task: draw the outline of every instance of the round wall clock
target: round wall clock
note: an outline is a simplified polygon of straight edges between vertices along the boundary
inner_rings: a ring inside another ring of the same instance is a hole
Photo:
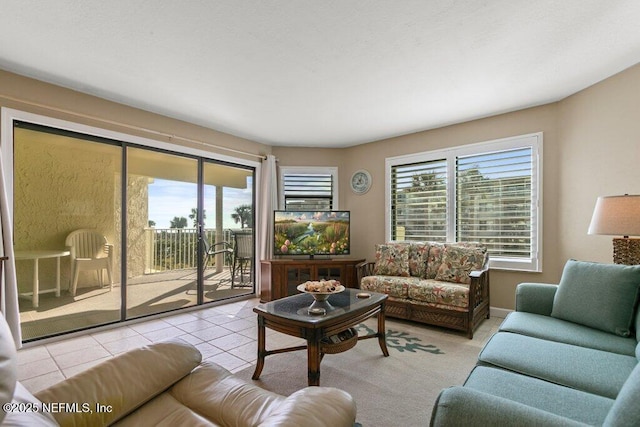
[[[367,192],[370,188],[372,183],[372,179],[370,173],[365,170],[358,170],[352,175],[350,183],[351,188],[354,193],[359,194],[363,194]]]

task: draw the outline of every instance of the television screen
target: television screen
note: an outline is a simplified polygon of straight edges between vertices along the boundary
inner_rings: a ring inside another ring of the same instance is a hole
[[[350,253],[350,211],[274,211],[274,255],[345,255]]]

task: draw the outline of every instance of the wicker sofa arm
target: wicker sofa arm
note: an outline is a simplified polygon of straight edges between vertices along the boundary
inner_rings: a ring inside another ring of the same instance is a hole
[[[469,274],[470,279],[469,292],[469,306],[472,311],[480,305],[486,302],[487,305],[490,305],[489,272],[489,263],[487,258],[482,270],[472,270]]]
[[[479,279],[484,275],[488,274],[489,269],[487,268],[486,268],[482,270],[474,270],[469,273],[469,275],[472,280],[475,279]]]
[[[375,262],[369,262],[365,261],[356,265],[357,281],[358,287],[360,287],[361,281],[363,277],[374,275]]]

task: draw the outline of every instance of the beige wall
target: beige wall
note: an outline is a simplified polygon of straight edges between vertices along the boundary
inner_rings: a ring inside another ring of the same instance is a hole
[[[41,103],[115,121],[122,122],[256,153],[274,153],[283,166],[337,166],[339,170],[340,208],[351,210],[353,221],[352,253],[354,257],[373,258],[375,243],[384,241],[384,163],[386,157],[456,146],[540,131],[544,132],[543,179],[543,273],[529,273],[491,271],[492,307],[514,308],[514,292],[516,284],[524,281],[557,282],[567,259],[571,258],[609,262],[612,255],[611,238],[607,236],[588,236],[586,232],[596,199],[599,195],[622,194],[640,194],[640,116],[640,64],[560,102],[451,126],[343,149],[312,149],[281,147],[270,147],[171,119],[0,71],[0,95],[7,95],[28,101]],[[5,99],[0,96],[1,105],[129,133],[129,130],[94,122]],[[373,186],[367,194],[358,196],[350,192],[348,182],[352,173],[361,167],[369,170],[373,177]]]
[[[31,194],[37,204],[30,206],[16,206],[15,227],[15,246],[16,250],[37,248],[44,249],[58,249],[64,247],[65,238],[69,231],[82,227],[104,229],[109,241],[119,248],[119,194],[92,193],[98,186],[84,186],[86,192],[74,197],[94,201],[98,206],[76,206],[67,202],[72,198],[66,196],[63,190],[50,191],[52,187],[76,191],[75,187],[55,181],[43,171],[56,169],[60,172],[55,179],[70,182],[91,174],[83,169],[94,167],[96,161],[104,163],[107,159],[104,155],[87,161],[81,154],[73,153],[71,162],[76,170],[69,170],[69,150],[48,150],[36,143],[25,152],[16,152],[16,163],[23,168],[15,171],[17,183],[32,183]],[[0,70],[0,106],[106,129],[228,156],[254,161],[258,158],[177,139],[159,136],[156,132],[185,138],[256,154],[267,154],[271,152],[271,147],[226,134],[70,90]],[[55,282],[55,263],[44,261],[40,267],[42,289],[51,288]],[[18,262],[18,281],[21,287],[30,286],[32,267],[28,262]],[[140,212],[140,217],[129,215],[129,226],[141,232],[146,225],[146,206],[138,206],[136,212]],[[129,187],[133,199],[146,200],[146,182],[134,182],[135,178],[130,178]],[[144,242],[137,236],[130,236],[134,243],[128,248],[133,255],[144,253]],[[53,226],[46,220],[38,221],[37,216],[47,215],[48,209],[54,215],[64,219]],[[68,258],[61,261],[62,284],[68,283],[69,271]],[[142,272],[142,266],[129,263],[129,275]],[[120,185],[113,182],[114,174],[108,174],[103,177],[110,180],[108,188],[120,189]],[[94,212],[84,212],[83,209],[111,213],[102,218]],[[149,132],[135,130],[117,123],[153,131]],[[15,197],[15,201],[18,205],[25,198]],[[74,208],[82,212],[62,212]],[[112,206],[111,210],[103,210],[102,206]],[[22,224],[37,224],[28,227]],[[121,265],[118,258],[115,265]],[[82,278],[81,283],[88,282]],[[118,271],[115,280],[119,279]]]
[[[587,230],[596,198],[600,195],[623,194],[640,194],[640,115],[640,64],[562,101],[538,107],[348,148],[328,150],[274,147],[273,152],[284,166],[339,166],[340,209],[352,210],[352,255],[373,260],[375,244],[384,241],[385,211],[385,158],[389,157],[450,147],[542,131],[544,135],[543,163],[543,273],[491,271],[491,306],[513,310],[515,301],[515,286],[523,281],[558,283],[565,261],[571,258],[607,262],[612,260],[611,236],[587,236]],[[351,193],[348,186],[351,173],[363,167],[372,174],[373,184],[369,192],[360,196]]]
[[[0,106],[7,107],[115,131],[211,152],[256,161],[256,157],[246,156],[197,143],[183,141],[178,138],[158,136],[155,132],[159,132],[245,152],[259,154],[268,154],[272,151],[269,146],[157,114],[130,107],[103,99],[0,70]],[[147,132],[117,125],[123,124],[153,131]],[[33,104],[40,104],[51,108],[42,107]],[[70,113],[55,111],[62,110]],[[101,120],[92,120],[97,117]]]
[[[586,234],[597,197],[603,195],[640,194],[640,65],[636,65],[592,87],[560,102],[559,121],[560,139],[557,181],[559,199],[557,244],[563,261],[570,258],[608,262],[612,260],[612,236],[591,236]]]

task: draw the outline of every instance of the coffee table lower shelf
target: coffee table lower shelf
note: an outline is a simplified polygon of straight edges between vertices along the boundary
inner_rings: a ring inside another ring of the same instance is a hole
[[[322,339],[320,343],[321,354],[337,354],[348,350],[354,347],[358,340],[358,334],[356,328],[349,328],[349,329],[329,337]],[[332,337],[336,337],[337,342],[332,342]]]

